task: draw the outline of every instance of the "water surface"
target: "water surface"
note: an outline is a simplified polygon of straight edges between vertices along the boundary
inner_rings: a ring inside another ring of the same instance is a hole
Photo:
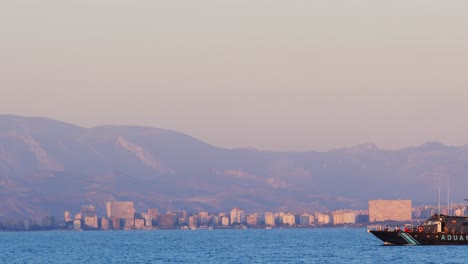
[[[27,232],[0,232],[0,263],[361,263],[468,263],[468,246],[383,246],[381,242],[363,229],[284,229],[262,230],[194,230],[184,231],[180,230],[136,231],[103,231],[83,232],[61,231]]]

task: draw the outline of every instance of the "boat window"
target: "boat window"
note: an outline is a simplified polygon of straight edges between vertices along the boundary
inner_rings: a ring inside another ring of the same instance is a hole
[[[437,225],[441,223],[438,221],[427,221],[423,223],[422,226],[424,226]],[[467,223],[468,225],[468,222]]]

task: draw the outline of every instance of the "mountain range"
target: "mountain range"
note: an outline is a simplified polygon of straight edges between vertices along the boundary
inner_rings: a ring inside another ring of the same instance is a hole
[[[449,146],[436,142],[395,150],[380,149],[373,144],[365,144],[323,152],[276,152],[251,149],[228,149],[215,147],[182,133],[157,128],[130,126],[104,126],[86,128],[50,119],[0,115],[0,218],[15,218],[33,217],[47,214],[61,216],[66,209],[77,213],[83,204],[94,204],[102,216],[107,201],[120,200],[134,200],[137,211],[158,207],[161,211],[169,210],[206,211],[214,212],[228,211],[237,206],[247,211],[323,211],[339,209],[367,209],[368,199],[410,199],[417,203],[433,203],[437,201],[440,188],[445,201],[459,203],[465,198],[465,188],[468,184],[468,146]]]

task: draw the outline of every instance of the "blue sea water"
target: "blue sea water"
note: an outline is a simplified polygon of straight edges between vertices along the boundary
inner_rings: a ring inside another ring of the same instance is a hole
[[[468,263],[468,246],[383,246],[381,242],[363,229],[316,229],[233,230],[205,230],[107,231],[80,232],[64,231],[20,232],[0,232],[0,263],[361,263]]]

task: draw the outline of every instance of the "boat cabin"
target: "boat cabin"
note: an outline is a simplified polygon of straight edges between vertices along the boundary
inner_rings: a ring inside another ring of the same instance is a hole
[[[463,217],[455,216],[449,216],[436,214],[421,224],[418,228],[418,232],[441,233],[439,232],[446,233],[457,233],[468,234],[468,217],[464,216]]]

